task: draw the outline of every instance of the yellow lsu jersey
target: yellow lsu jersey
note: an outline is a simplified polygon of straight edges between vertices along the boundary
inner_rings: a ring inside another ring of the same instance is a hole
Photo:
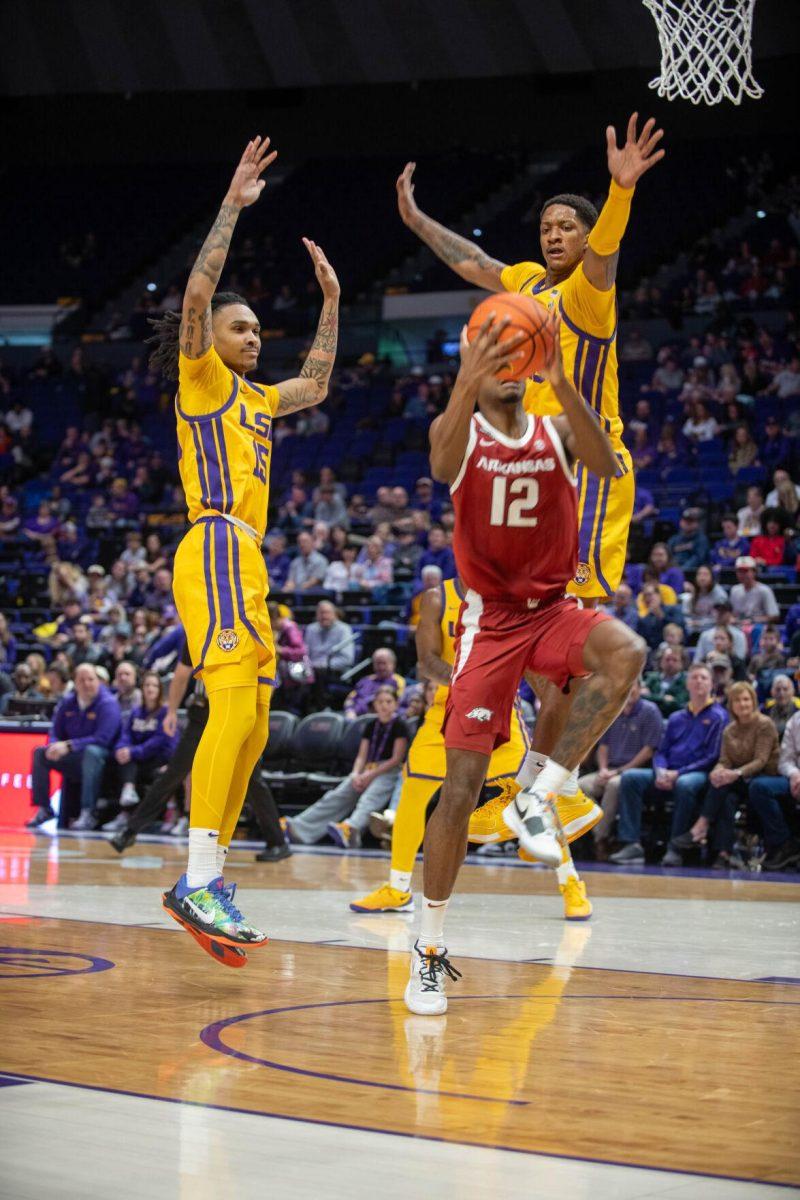
[[[621,451],[623,426],[619,411],[618,373],[616,343],[616,288],[601,292],[588,281],[581,262],[566,280],[550,285],[546,284],[546,267],[536,262],[523,262],[503,268],[501,282],[506,291],[533,296],[550,310],[557,306],[562,320],[561,341],[565,372],[584,399],[602,421],[615,449]],[[554,415],[562,411],[550,383],[538,375],[526,382],[525,408],[537,415]]]
[[[266,530],[272,443],[272,422],[280,399],[276,387],[257,385],[236,374],[225,365],[212,345],[200,358],[190,359],[181,354],[179,364],[179,389],[176,398],[176,410],[180,473],[192,524],[205,515],[226,514],[244,522],[262,539]]]
[[[440,685],[421,725],[410,746],[405,771],[408,777],[442,781],[445,777],[446,755],[442,726],[449,686]],[[513,709],[509,741],[493,752],[487,771],[486,783],[490,784],[504,778],[513,778],[518,774],[530,746],[530,739],[518,702]],[[454,663],[457,628],[464,595],[457,579],[448,579],[441,584],[442,608],[440,623],[442,638],[441,658],[451,667]]]

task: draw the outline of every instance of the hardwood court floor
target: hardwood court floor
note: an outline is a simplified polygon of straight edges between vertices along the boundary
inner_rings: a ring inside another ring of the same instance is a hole
[[[340,1193],[329,1174],[327,1192],[313,1185],[316,1149],[324,1160],[324,1124],[341,1127],[341,1146],[356,1131],[395,1135],[396,1177],[409,1198],[451,1194],[435,1172],[450,1161],[444,1142],[474,1147],[476,1174],[459,1188],[461,1195],[539,1195],[533,1164],[581,1160],[589,1196],[773,1194],[732,1180],[800,1184],[798,1051],[800,1047],[800,886],[792,883],[604,873],[586,876],[597,908],[591,924],[566,925],[548,872],[467,866],[450,929],[453,958],[463,972],[445,1019],[414,1018],[402,1004],[413,916],[356,917],[346,903],[385,876],[386,860],[304,854],[262,869],[245,850],[235,850],[229,876],[240,881],[243,908],[267,924],[276,939],[239,972],[217,967],[158,908],[158,890],[171,884],[181,869],[183,846],[140,844],[121,861],[101,840],[61,838],[57,843],[19,833],[0,835],[2,1045],[0,1067],[12,1084],[21,1077],[103,1091],[107,1112],[131,1104],[130,1095],[184,1103],[197,1121],[221,1119],[219,1110],[304,1123],[306,1170],[272,1195],[375,1195],[374,1180],[356,1168],[364,1146],[351,1148],[352,1176]],[[27,1111],[46,1113],[54,1097],[40,1084],[0,1088],[0,1121],[24,1138]],[[403,1177],[418,1155],[425,1154],[423,1176]],[[250,1195],[244,1184],[227,1192],[224,1182],[215,1195]],[[142,1153],[157,1154],[150,1134],[142,1135]],[[722,1177],[718,1185],[685,1174]],[[84,1091],[71,1093],[79,1110]]]

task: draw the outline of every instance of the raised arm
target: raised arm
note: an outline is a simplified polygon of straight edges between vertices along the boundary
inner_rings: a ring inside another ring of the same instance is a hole
[[[664,157],[665,150],[655,150],[663,135],[663,130],[654,131],[655,121],[652,117],[645,123],[641,135],[637,135],[638,113],[633,113],[629,119],[625,145],[619,149],[614,126],[608,126],[606,130],[608,164],[611,180],[609,194],[595,225],[589,234],[587,250],[583,262],[583,271],[590,283],[600,291],[608,291],[615,285],[620,243],[627,226],[635,184],[641,176]]]
[[[507,365],[510,352],[523,341],[526,335],[522,332],[500,343],[499,338],[509,322],[509,317],[498,322],[491,315],[483,324],[473,340],[468,341],[467,326],[463,327],[460,341],[461,365],[445,411],[433,421],[429,431],[431,472],[436,481],[452,483],[458,474],[465,455],[469,439],[470,424],[483,379],[496,373]]]
[[[418,673],[426,678],[440,685],[449,685],[452,671],[451,666],[445,662],[441,656],[443,645],[441,626],[442,608],[441,590],[438,586],[424,590],[420,603],[420,617],[415,636]]]
[[[541,374],[549,380],[555,394],[563,409],[563,415],[553,418],[553,423],[571,460],[578,459],[593,473],[601,477],[615,476],[620,467],[609,439],[595,415],[564,374],[560,340],[560,319],[556,312],[548,314],[548,325],[553,336],[553,351],[550,360],[541,370]]]
[[[321,248],[311,240],[303,238],[303,242],[313,262],[316,276],[323,294],[323,305],[315,339],[298,377],[277,384],[280,399],[275,415],[282,416],[321,403],[326,397],[336,355],[338,336],[340,285],[335,272]]]
[[[219,212],[191,270],[184,295],[180,331],[180,350],[186,358],[200,358],[211,346],[211,301],[222,273],[239,212],[259,199],[266,182],[259,177],[278,155],[276,151],[269,152],[270,138],[255,137],[247,146],[237,167]]]
[[[492,291],[502,291],[501,272],[506,264],[487,256],[480,247],[443,226],[422,212],[416,204],[412,179],[416,164],[409,161],[397,181],[398,208],[403,221],[433,252],[443,262],[462,278],[473,285]]]

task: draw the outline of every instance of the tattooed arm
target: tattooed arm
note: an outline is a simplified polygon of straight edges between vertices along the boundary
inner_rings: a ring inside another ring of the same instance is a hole
[[[398,207],[403,222],[425,242],[437,257],[468,282],[491,291],[502,291],[501,273],[505,264],[486,255],[479,246],[456,234],[423,213],[418,207],[414,198],[413,174],[416,164],[412,162],[407,164],[397,181]]]
[[[302,239],[311,257],[317,278],[323,293],[323,306],[315,339],[298,377],[281,382],[277,386],[280,399],[275,414],[276,418],[317,404],[325,399],[336,356],[338,336],[340,286],[334,270],[317,244],[306,238]]]
[[[179,337],[181,351],[187,358],[200,358],[211,345],[211,301],[221,275],[240,210],[254,203],[264,189],[265,181],[259,178],[263,171],[276,159],[277,151],[268,152],[271,139],[256,137],[247,147],[237,167],[221,208],[192,268],[183,298],[182,317]]]

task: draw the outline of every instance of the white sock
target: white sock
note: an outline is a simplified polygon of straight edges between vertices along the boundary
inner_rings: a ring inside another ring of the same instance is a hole
[[[562,862],[556,869],[559,886],[564,886],[570,878],[580,878],[575,866],[569,848],[565,847],[562,853]]]
[[[530,750],[527,754],[522,766],[517,776],[517,781],[523,789],[529,788],[535,781],[546,765],[548,760],[547,756],[537,751]]]
[[[410,891],[410,885],[412,876],[412,872],[405,873],[392,869],[390,873],[390,886],[395,889],[404,893]]]
[[[186,874],[187,884],[192,889],[204,887],[220,874],[217,868],[217,852],[219,831],[207,828],[194,827],[189,829],[189,856]]]
[[[217,845],[216,858],[217,875],[224,875],[226,859],[229,848],[218,843]]]
[[[576,766],[567,779],[561,786],[559,794],[566,797],[574,797],[578,791],[578,769]]]
[[[550,759],[545,767],[536,778],[535,791],[540,795],[549,793],[560,794],[564,784],[571,774],[570,770]]]
[[[423,896],[422,903],[422,918],[419,941],[424,946],[444,946],[443,935],[444,922],[449,899],[444,901],[430,900]]]

